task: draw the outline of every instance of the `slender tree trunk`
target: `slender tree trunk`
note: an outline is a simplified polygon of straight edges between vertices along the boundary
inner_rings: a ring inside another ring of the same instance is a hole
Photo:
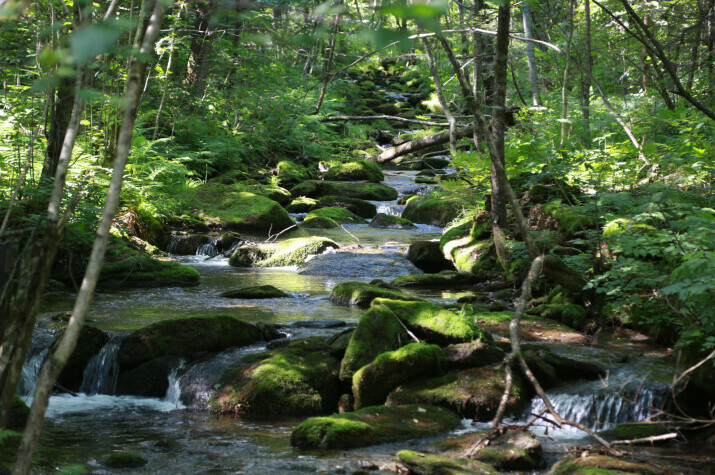
[[[540,106],[542,102],[541,103],[535,54],[535,47],[533,42],[526,42],[525,46],[526,50],[527,62],[532,95],[532,102],[533,106]],[[524,36],[529,39],[533,39],[531,10],[527,1],[523,0],[521,5],[522,19],[523,20]]]
[[[441,79],[440,79],[435,60],[434,51],[430,43],[428,38],[422,38],[422,41],[425,48],[425,52],[427,56],[429,68],[432,75],[435,86],[436,95],[443,110],[445,115],[445,117],[449,124],[449,147],[452,154],[456,151],[457,129],[456,120],[450,110],[449,105],[446,100],[443,92]]]
[[[574,0],[571,0],[569,6],[569,16],[570,20],[568,37],[566,49],[565,62],[561,94],[562,102],[561,127],[560,145],[564,144],[568,128],[567,120],[568,110],[568,91],[569,69],[571,58],[571,46],[574,28],[574,23],[573,19],[574,11]]]
[[[450,132],[446,131],[441,133],[425,137],[396,146],[385,150],[374,158],[379,163],[386,162],[407,154],[416,152],[434,146],[448,143],[450,139]],[[475,127],[471,125],[457,130],[456,134],[457,138],[471,136]]]
[[[582,81],[582,114],[585,126],[587,143],[591,142],[590,119],[590,90],[593,60],[592,58],[591,29],[591,17],[590,0],[584,0],[585,22],[585,57],[584,64],[586,76]]]
[[[217,0],[195,0],[194,4],[196,7],[196,18],[192,40],[190,46],[190,51],[184,84],[191,89],[193,97],[200,98],[203,94],[205,81],[208,74],[211,59],[213,32],[209,26],[217,7]]]
[[[70,122],[75,100],[75,82],[73,78],[64,76],[60,78],[56,93],[56,97],[51,115],[51,120],[49,132],[47,139],[46,155],[41,174],[41,183],[50,184],[55,175],[65,135]]]
[[[330,77],[330,70],[332,66],[334,55],[334,51],[336,46],[336,42],[339,30],[341,18],[340,14],[335,16],[333,24],[333,29],[328,48],[329,48],[328,54],[324,64],[323,77],[323,81],[320,94],[313,114],[318,114],[322,106],[327,89]]]
[[[46,409],[57,378],[74,350],[88,310],[100,274],[109,237],[109,233],[119,202],[124,172],[130,148],[133,128],[146,65],[144,58],[152,53],[166,8],[163,2],[157,1],[143,39],[140,54],[134,61],[128,77],[122,123],[117,146],[117,154],[101,220],[99,224],[84,279],[80,288],[70,320],[58,343],[43,364],[38,379],[28,420],[17,454],[17,458],[12,474],[22,475],[30,472],[32,461],[36,448]]]

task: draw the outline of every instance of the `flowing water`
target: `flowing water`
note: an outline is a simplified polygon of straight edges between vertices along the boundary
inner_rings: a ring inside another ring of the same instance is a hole
[[[106,472],[101,463],[110,452],[127,450],[140,453],[150,461],[144,469],[151,472],[192,473],[205,472],[274,473],[359,470],[364,460],[389,469],[398,450],[422,445],[424,441],[390,444],[349,451],[321,453],[297,451],[289,446],[290,430],[301,421],[288,419],[257,422],[210,416],[206,408],[208,398],[225,369],[247,355],[266,350],[263,343],[210,355],[190,365],[183,362],[171,371],[166,395],[162,399],[112,395],[116,381],[116,353],[124,333],[162,319],[198,314],[228,314],[245,321],[281,324],[291,338],[331,334],[344,329],[304,326],[300,322],[331,318],[354,326],[363,311],[335,306],[328,301],[331,289],[341,281],[374,279],[376,270],[364,264],[372,259],[399,275],[398,252],[415,240],[439,238],[441,228],[420,225],[414,230],[382,230],[359,224],[320,233],[357,249],[315,258],[329,262],[322,267],[338,270],[311,275],[296,268],[242,269],[231,267],[211,243],[197,248],[196,255],[176,258],[201,272],[201,284],[191,288],[139,289],[98,292],[88,317],[94,326],[117,333],[87,365],[80,395],[56,394],[51,399],[37,457],[37,467],[43,472],[74,464],[85,464],[89,470]],[[629,349],[552,348],[569,356],[600,360],[611,368],[606,389],[601,381],[569,383],[548,392],[562,414],[596,428],[595,419],[608,426],[618,422],[643,420],[649,416],[651,406],[659,404],[663,389],[659,384],[640,384],[636,381],[649,369],[624,360],[620,353],[629,354]],[[29,402],[39,367],[57,333],[48,329],[49,314],[70,309],[75,295],[62,293],[48,295],[43,308],[45,314],[34,336],[18,392]],[[219,298],[220,292],[242,286],[271,284],[290,294],[292,299],[238,300]],[[413,183],[414,172],[387,172],[386,182],[403,194],[428,190]],[[446,291],[426,291],[419,294],[435,301],[450,301],[460,294]],[[553,437],[571,440],[582,437],[578,432],[538,428]],[[381,212],[399,214],[402,208],[395,202],[376,202]],[[535,400],[523,418],[541,410],[540,402]],[[458,432],[481,429],[466,422]],[[634,400],[636,404],[626,403],[622,397]]]

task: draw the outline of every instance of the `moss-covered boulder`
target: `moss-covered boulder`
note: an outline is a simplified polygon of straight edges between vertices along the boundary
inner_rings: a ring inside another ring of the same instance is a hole
[[[623,458],[619,458],[602,455],[589,455],[587,456],[572,456],[565,459],[554,465],[548,473],[550,475],[612,475],[620,474],[661,475],[679,473],[660,465],[656,466],[640,461],[633,461]]]
[[[427,157],[422,160],[423,169],[431,169],[429,170],[441,169],[449,166],[450,162],[448,159],[441,158],[437,157]]]
[[[391,405],[414,404],[432,404],[451,409],[464,417],[481,421],[487,421],[493,418],[499,405],[504,390],[505,370],[495,367],[483,367],[464,370],[429,379],[413,380],[399,387],[389,394],[386,404]],[[507,403],[507,413],[516,414],[523,408],[528,399],[529,395],[520,377],[514,376],[512,390]]]
[[[330,218],[321,216],[311,216],[305,218],[300,224],[300,228],[313,229],[327,229],[336,228],[340,226],[340,224]]]
[[[522,348],[522,354],[529,367],[539,381],[545,388],[552,387],[557,385],[565,380],[584,379],[594,380],[606,375],[606,369],[597,363],[576,360],[555,354],[546,348],[533,345],[524,345]]]
[[[131,395],[145,397],[152,397],[161,398],[165,396],[168,388],[168,375],[175,369],[181,365],[181,358],[174,356],[161,356],[145,362],[134,368],[122,372],[118,375],[116,383],[115,392],[119,395]]]
[[[313,198],[327,196],[341,196],[366,200],[385,201],[389,201],[397,199],[399,193],[393,188],[383,184],[360,182],[346,182],[324,181],[311,180],[302,183],[289,190],[293,196],[304,196]]]
[[[380,406],[366,407],[356,411],[324,417],[311,418],[296,427],[291,434],[291,445],[303,449],[346,449],[402,440],[421,438],[445,432],[457,426],[461,419],[452,412],[441,408],[425,405],[413,405],[411,406],[390,407]]]
[[[517,430],[508,430],[503,433],[491,439],[487,445],[470,455],[470,459],[479,460],[501,471],[533,471],[543,465],[543,450],[540,442],[529,432]],[[443,440],[430,445],[428,450],[444,456],[457,457],[464,453],[484,436],[484,432],[475,432]]]
[[[130,252],[123,257],[117,256],[112,256],[112,260],[104,263],[99,278],[98,286],[106,288],[133,288],[179,286],[191,286],[199,284],[200,274],[196,269],[173,261],[165,261],[152,258],[145,254]]]
[[[409,245],[406,256],[413,264],[421,270],[427,273],[437,273],[444,270],[454,270],[453,264],[448,260],[444,256],[437,241],[416,241]]]
[[[161,321],[135,331],[124,338],[119,348],[117,357],[120,372],[132,369],[152,359],[164,356],[175,356],[190,359],[204,352],[215,352],[230,348],[248,345],[262,340],[261,329],[256,325],[240,321],[227,315],[216,316],[201,316]]]
[[[346,209],[354,214],[366,219],[373,218],[377,213],[377,208],[375,204],[363,199],[329,195],[330,196],[324,196],[318,199],[316,208],[325,207],[337,207]]]
[[[554,320],[575,329],[581,330],[584,329],[588,322],[588,317],[587,310],[581,305],[571,303],[563,304],[554,304],[549,303],[542,304],[528,310],[526,314],[538,316],[542,318]]]
[[[103,331],[88,325],[84,325],[80,331],[76,346],[57,380],[57,384],[71,391],[79,391],[82,384],[85,367],[91,358],[100,351],[103,346],[109,341],[109,336]],[[59,339],[59,335],[55,340],[54,346]]]
[[[444,355],[449,369],[464,369],[485,366],[495,364],[503,361],[505,355],[504,351],[491,343],[480,341],[473,341],[465,343],[449,345],[442,349]]]
[[[290,213],[306,213],[318,206],[318,200],[311,198],[303,197],[299,197],[294,199],[286,206],[286,210]]]
[[[276,175],[280,183],[284,186],[293,186],[311,178],[310,173],[305,167],[292,161],[284,160],[277,163],[276,170]]]
[[[414,229],[416,226],[408,220],[397,216],[379,213],[372,220],[368,226],[372,228],[391,229]]]
[[[117,452],[111,454],[105,461],[105,466],[118,469],[138,468],[142,467],[148,463],[148,460],[144,457],[133,452]]]
[[[430,195],[409,202],[402,214],[402,217],[416,223],[444,226],[450,223],[460,215],[465,205],[465,203],[458,197]]]
[[[256,286],[250,286],[228,291],[223,292],[219,295],[226,298],[251,299],[287,298],[291,296],[271,285],[258,285]]]
[[[389,393],[398,386],[419,377],[433,376],[441,373],[445,366],[444,357],[439,346],[420,343],[411,343],[397,350],[382,353],[371,363],[363,367],[354,374],[352,383],[356,409],[372,405],[384,403]]]
[[[394,300],[423,300],[413,295],[409,294],[393,288],[387,288],[383,286],[374,285],[361,282],[344,282],[333,288],[330,298],[331,302],[343,306],[354,306],[367,309],[375,298],[386,298]]]
[[[490,342],[491,336],[479,328],[472,319],[465,316],[458,315],[437,305],[428,302],[406,301],[399,301],[380,298],[373,300],[372,305],[382,305],[390,309],[413,332],[420,338],[439,345],[444,345],[467,342],[478,340]]]
[[[472,218],[461,220],[445,229],[440,239],[440,248],[445,258],[451,261],[456,269],[461,272],[480,274],[496,274],[498,267],[493,250],[493,241],[491,237],[491,225],[488,213],[482,212]]]
[[[293,220],[282,206],[276,202],[264,196],[244,191],[237,186],[209,183],[187,190],[180,198],[188,208],[189,212],[212,226],[239,232],[259,233],[263,234],[269,231],[276,233],[295,224]]]
[[[252,356],[237,368],[231,369],[223,375],[221,385],[211,399],[209,404],[214,412],[230,413],[250,418],[260,418],[279,415],[284,416],[312,416],[331,412],[336,409],[340,391],[340,382],[338,378],[339,361],[330,355],[328,343],[322,337],[312,337],[307,339],[293,342],[286,347]]]
[[[339,248],[338,244],[328,238],[314,237],[294,238],[272,243],[257,243],[245,244],[237,248],[229,259],[229,264],[236,267],[276,267],[298,265],[306,261],[310,255],[319,254],[330,248]]]
[[[368,222],[366,220],[344,208],[336,207],[325,207],[312,210],[306,217],[306,221],[315,217],[327,218],[332,220],[339,224],[364,224]]]
[[[468,273],[449,271],[444,271],[434,274],[418,274],[402,276],[395,279],[390,284],[399,287],[430,288],[443,288],[452,289],[456,287],[472,286],[481,281],[484,277]]]
[[[455,458],[438,455],[407,450],[403,450],[397,453],[398,462],[407,468],[408,473],[419,475],[465,475],[469,474],[490,475],[495,475],[499,473],[492,467],[482,462],[466,458]]]
[[[383,173],[379,167],[375,162],[364,160],[358,160],[337,165],[332,167],[325,173],[324,177],[326,180],[341,181],[360,181],[362,180],[374,182],[379,182],[383,181],[384,177]]]
[[[407,335],[397,318],[386,306],[373,306],[360,319],[356,328],[350,339],[341,363],[340,380],[351,382],[355,372],[374,361],[376,357],[383,353],[397,349],[407,340]]]

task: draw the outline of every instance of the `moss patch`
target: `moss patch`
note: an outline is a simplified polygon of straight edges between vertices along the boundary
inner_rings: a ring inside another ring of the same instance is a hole
[[[387,397],[387,404],[392,405],[412,404],[419,403],[436,405],[448,408],[467,418],[471,418],[481,421],[487,421],[493,418],[499,405],[504,388],[505,371],[494,367],[482,367],[469,369],[434,378],[410,382],[398,388]],[[514,380],[511,394],[507,406],[507,411],[512,414],[516,413],[522,409],[527,399],[527,394],[521,379],[516,376]]]
[[[317,199],[302,197],[294,199],[286,206],[286,210],[291,213],[306,213],[317,207],[318,203]]]
[[[338,196],[330,196],[322,196],[317,202],[317,207],[337,207],[346,209],[355,214],[363,218],[369,219],[375,216],[377,212],[377,208],[375,204],[363,199]]]
[[[384,403],[389,393],[398,386],[417,377],[432,376],[440,373],[444,369],[445,361],[440,348],[436,345],[430,345],[422,343],[411,343],[397,350],[382,353],[371,363],[363,367],[354,374],[352,383],[356,409],[372,405]]]
[[[329,169],[324,176],[325,180],[344,181],[354,181],[363,180],[375,182],[381,182],[384,178],[382,171],[376,163],[365,160],[359,160],[357,161],[349,162],[334,166]]]
[[[381,213],[376,215],[370,223],[369,227],[373,228],[394,229],[412,229],[416,226],[410,221],[406,219],[396,216]]]
[[[292,343],[286,347],[252,356],[236,369],[229,370],[223,377],[222,385],[210,401],[211,409],[216,412],[237,414],[246,417],[257,418],[279,415],[294,416],[317,415],[336,410],[339,394],[338,361],[329,354],[329,346],[323,338],[314,337]]]
[[[224,292],[219,295],[222,297],[228,298],[249,299],[258,299],[281,298],[291,297],[284,292],[271,285],[260,285],[258,286],[251,286]]]
[[[458,217],[461,213],[466,204],[460,197],[452,196],[442,196],[430,195],[421,199],[408,201],[408,204],[402,214],[402,217],[416,223],[444,226],[448,224]]]
[[[334,287],[330,297],[331,302],[344,306],[356,306],[362,308],[368,308],[375,298],[386,298],[394,300],[423,300],[418,297],[401,291],[370,284],[359,282],[344,282]]]
[[[312,216],[310,217],[306,217],[300,224],[300,228],[315,229],[327,229],[336,228],[340,226],[337,222],[330,218],[319,216]]]
[[[588,475],[627,474],[659,475],[677,473],[662,466],[653,466],[646,463],[626,460],[622,458],[618,458],[600,455],[591,455],[584,457],[570,457],[565,459],[553,466],[549,472],[549,475],[571,475],[569,474]]]
[[[317,217],[328,218],[339,224],[365,224],[366,220],[358,216],[346,209],[338,207],[325,207],[323,208],[319,208],[312,211],[306,216],[306,220]]]
[[[587,340],[584,334],[576,331],[569,327],[558,322],[531,315],[523,315],[519,327],[519,336],[522,341],[547,341],[567,343],[583,343]],[[509,337],[509,324],[513,315],[512,311],[500,311],[496,312],[484,311],[477,311],[471,314],[471,318],[485,330],[504,337]]]
[[[450,271],[446,271],[436,274],[415,274],[398,277],[391,282],[391,285],[402,287],[431,288],[453,288],[456,286],[470,286],[479,282],[482,278],[473,274]]]
[[[304,196],[313,198],[327,196],[341,196],[366,200],[383,201],[389,201],[397,199],[398,195],[397,191],[393,188],[385,185],[373,183],[363,183],[320,181],[313,180],[302,183],[289,190],[293,196]]]
[[[278,179],[282,185],[289,186],[295,185],[311,178],[308,170],[304,167],[292,161],[284,160],[277,163],[276,170],[276,174]]]
[[[478,461],[465,458],[452,458],[439,455],[422,453],[408,450],[404,450],[397,453],[397,458],[400,463],[408,467],[410,473],[425,475],[442,475],[446,474],[455,475],[479,474],[490,475],[499,473],[492,467],[484,463]]]
[[[237,248],[229,260],[229,264],[236,267],[274,267],[298,265],[304,263],[309,255],[319,254],[330,248],[339,248],[338,244],[328,238],[317,237],[294,238],[274,243],[262,244],[246,244]]]
[[[459,424],[459,417],[450,411],[441,408],[425,405],[391,407],[379,406],[367,407],[354,412],[309,419],[296,427],[291,434],[291,445],[302,449],[317,448],[325,449],[352,448],[414,438],[420,438],[441,433],[450,430]]]

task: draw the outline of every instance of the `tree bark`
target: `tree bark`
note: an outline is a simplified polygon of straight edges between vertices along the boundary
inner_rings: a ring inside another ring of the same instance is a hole
[[[429,68],[432,75],[435,86],[436,95],[443,110],[446,119],[449,125],[449,147],[452,154],[456,151],[457,127],[456,120],[451,112],[448,104],[443,93],[442,84],[436,64],[434,56],[434,52],[428,38],[422,38],[422,41],[425,48],[425,52],[427,56]]]
[[[434,146],[444,144],[449,142],[450,134],[449,130],[438,134],[425,137],[399,145],[395,147],[387,149],[374,158],[379,163],[383,163],[407,154],[415,152]],[[458,138],[469,136],[473,133],[474,128],[473,124],[455,131]]]
[[[212,49],[213,32],[209,27],[217,6],[217,0],[195,0],[193,3],[196,8],[196,16],[193,35],[190,46],[190,51],[184,84],[191,89],[192,94],[196,99],[203,95],[205,81],[208,74]]]
[[[567,132],[568,97],[569,68],[571,60],[571,45],[574,29],[574,23],[573,19],[574,11],[574,0],[569,1],[569,30],[566,50],[566,54],[561,94],[562,102],[561,125],[561,130],[560,145],[564,144]]]
[[[528,69],[532,95],[532,106],[539,106],[542,104],[540,96],[534,44],[533,42],[525,42],[526,53]],[[533,39],[531,10],[526,0],[522,0],[521,9],[525,39]],[[571,16],[571,21],[573,21],[572,14]]]
[[[64,76],[60,78],[56,93],[56,97],[51,115],[51,120],[49,134],[47,138],[47,142],[46,155],[41,174],[41,183],[50,184],[56,173],[63,142],[71,119],[75,98],[74,78]]]
[[[593,61],[592,53],[591,32],[591,17],[590,0],[584,0],[585,28],[585,56],[584,65],[586,77],[582,81],[582,114],[585,126],[587,143],[591,143],[590,122],[590,90]]]
[[[313,114],[318,114],[322,106],[327,89],[330,77],[330,70],[332,66],[337,37],[339,31],[341,15],[337,14],[333,22],[333,29],[328,48],[329,48],[328,55],[324,64],[322,85],[320,94]]]

